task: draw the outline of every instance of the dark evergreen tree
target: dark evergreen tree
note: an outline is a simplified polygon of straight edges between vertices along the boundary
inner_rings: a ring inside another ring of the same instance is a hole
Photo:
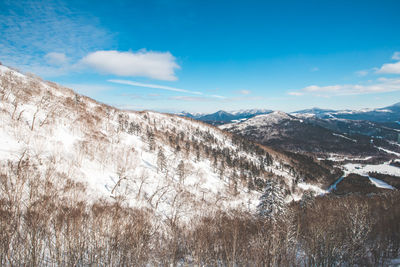
[[[275,216],[282,214],[285,212],[286,205],[284,201],[285,196],[284,195],[284,190],[278,182],[274,180],[269,180],[266,184],[262,195],[260,198],[260,202],[257,208],[260,216],[267,217],[274,219]]]
[[[179,179],[181,183],[184,179],[186,174],[185,169],[185,165],[183,161],[184,160],[181,160],[177,167],[177,174],[179,178]]]
[[[155,149],[155,139],[154,134],[153,132],[148,130],[147,135],[147,140],[150,152],[151,151]]]
[[[160,147],[157,155],[157,163],[158,171],[160,171],[162,172],[166,170],[166,157],[164,153],[164,151],[162,147]]]

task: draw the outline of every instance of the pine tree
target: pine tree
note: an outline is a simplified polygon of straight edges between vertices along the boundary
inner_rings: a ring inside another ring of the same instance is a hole
[[[153,132],[148,130],[147,133],[147,140],[150,152],[151,151],[153,151],[155,147],[155,137]]]
[[[285,211],[286,206],[284,200],[285,196],[284,195],[283,189],[279,183],[273,180],[269,180],[265,185],[264,192],[260,198],[260,202],[257,208],[260,216],[272,218],[272,220],[275,216],[283,214]]]
[[[199,146],[196,146],[196,161],[199,162],[200,160],[200,150]]]
[[[185,177],[185,166],[183,160],[181,160],[177,167],[177,174],[179,178],[180,182],[182,182]]]
[[[157,163],[158,171],[164,172],[162,171],[166,170],[166,157],[164,153],[164,150],[160,146],[157,156]]]
[[[223,179],[225,166],[224,161],[221,161],[218,172],[219,174],[219,178],[222,180]]]

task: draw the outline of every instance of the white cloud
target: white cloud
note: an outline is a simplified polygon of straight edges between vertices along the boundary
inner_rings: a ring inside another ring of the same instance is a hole
[[[393,56],[392,57],[393,60],[400,60],[400,52],[394,52]]]
[[[288,95],[296,96],[300,96],[304,94],[305,93],[293,91],[292,92],[288,92]]]
[[[55,65],[60,66],[66,64],[68,61],[68,59],[64,53],[51,52],[45,55],[45,57],[46,61],[51,65]]]
[[[191,94],[202,95],[202,93],[200,92],[193,91],[167,86],[152,84],[142,83],[133,81],[125,80],[118,80],[112,79],[107,81],[114,83],[115,83],[128,85],[141,87],[158,89],[171,91],[187,93]]]
[[[50,0],[46,1],[22,1],[4,0],[0,2],[0,10],[5,11],[0,13],[0,30],[1,34],[0,43],[0,57],[2,62],[7,65],[18,67],[25,71],[33,72],[39,75],[49,76],[51,74],[56,75],[65,71],[59,71],[57,65],[48,66],[48,58],[43,56],[51,52],[61,51],[70,56],[72,61],[78,60],[91,51],[96,51],[108,46],[112,43],[113,35],[104,30],[97,18],[70,8],[67,1]]]
[[[172,96],[167,99],[171,100],[194,101],[226,101],[234,99],[232,98],[228,98],[224,96],[212,94],[213,95],[206,95],[201,92],[188,90],[184,89],[167,86],[161,85],[152,84],[136,82],[135,81],[123,80],[110,79],[109,82],[128,85],[133,86],[135,86],[147,88],[151,88],[165,90],[169,91],[185,93],[194,95],[198,95],[196,96]]]
[[[243,95],[248,95],[252,92],[249,90],[240,90],[239,93]]]
[[[178,79],[175,75],[175,69],[180,69],[179,65],[175,62],[175,58],[170,52],[157,52],[142,50],[136,52],[103,51],[98,51],[91,53],[84,57],[81,61],[82,64],[92,67],[102,72],[122,76],[139,76],[162,80],[172,81]]]
[[[382,65],[382,67],[376,71],[378,72],[376,73],[393,74],[400,74],[400,60],[399,62],[393,63],[389,63]]]
[[[361,94],[380,93],[389,92],[400,91],[400,79],[395,79],[379,78],[375,83],[366,85],[362,84],[349,84],[339,85],[321,86],[313,85],[309,86],[297,91],[288,92],[289,96],[290,95],[298,96],[307,94],[317,96],[324,97],[346,95],[356,95]]]
[[[361,71],[357,71],[356,74],[361,77],[368,75],[369,71],[367,70],[359,70]]]
[[[222,99],[226,99],[226,97],[219,95],[217,95],[214,94],[209,96],[210,97]]]

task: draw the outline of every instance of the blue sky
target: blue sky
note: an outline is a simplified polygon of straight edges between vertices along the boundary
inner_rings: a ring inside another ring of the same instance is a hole
[[[253,108],[264,108],[287,111],[313,107],[341,109],[350,108],[383,107],[400,101],[400,1],[392,1],[183,1],[162,0],[152,1],[19,1],[1,0],[0,5],[0,60],[3,64],[16,67],[70,87],[101,102],[128,109],[150,109],[169,112],[184,110],[194,112],[207,112]]]

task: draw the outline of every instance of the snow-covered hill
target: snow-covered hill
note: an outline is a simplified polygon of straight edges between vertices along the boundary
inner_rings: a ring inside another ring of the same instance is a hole
[[[288,120],[298,120],[297,118],[290,115],[284,112],[280,111],[274,111],[274,112],[267,114],[263,115],[259,115],[242,122],[237,122],[229,124],[222,125],[218,128],[223,129],[227,129],[232,128],[243,129],[250,126],[255,128],[260,127],[272,126],[272,125],[280,123],[283,121]]]
[[[296,186],[295,182],[307,180],[291,166],[292,162],[288,157],[269,149],[224,132],[217,128],[191,119],[148,111],[144,112],[123,111],[77,94],[73,90],[0,66],[1,83],[0,88],[0,162],[2,170],[6,170],[9,164],[28,160],[37,172],[39,177],[44,178],[50,169],[55,177],[82,183],[86,188],[86,193],[79,197],[88,200],[104,199],[108,201],[121,200],[132,206],[147,208],[162,217],[188,217],[217,208],[232,207],[253,212],[258,204],[261,191],[266,180],[276,179],[287,188],[287,200],[300,197],[304,190]]]

